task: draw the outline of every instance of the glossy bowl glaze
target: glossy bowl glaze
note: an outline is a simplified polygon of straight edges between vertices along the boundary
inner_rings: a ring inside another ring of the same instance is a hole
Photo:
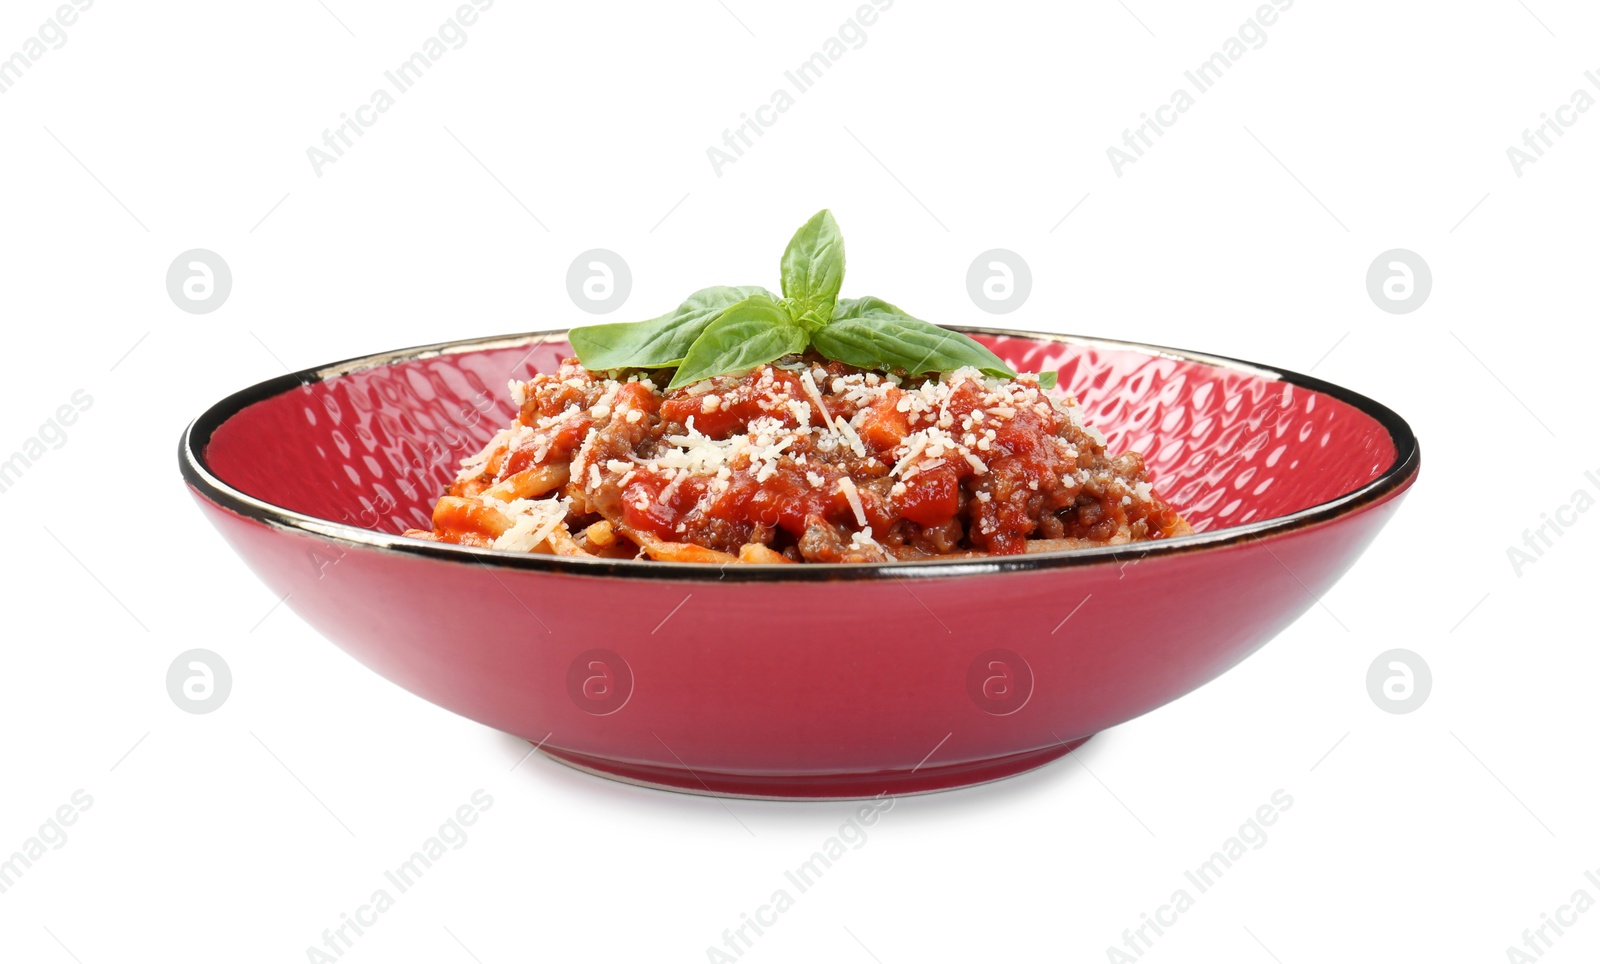
[[[1077,395],[1113,450],[1142,451],[1155,485],[1195,525],[1196,535],[1124,547],[932,564],[729,566],[569,559],[488,551],[407,539],[399,531],[427,526],[432,503],[465,458],[514,417],[506,381],[553,369],[568,348],[561,332],[457,342],[361,358],[264,382],[217,403],[187,428],[180,443],[181,472],[205,514],[263,581],[305,620],[376,672],[440,706],[532,741],[556,760],[605,776],[683,791],[765,797],[825,799],[945,789],[1010,776],[1059,757],[1096,732],[1147,712],[1217,677],[1297,618],[1350,566],[1393,512],[1419,470],[1419,447],[1407,424],[1379,403],[1314,378],[1232,360],[1099,339],[967,329],[1018,370],[1061,370],[1060,387]]]

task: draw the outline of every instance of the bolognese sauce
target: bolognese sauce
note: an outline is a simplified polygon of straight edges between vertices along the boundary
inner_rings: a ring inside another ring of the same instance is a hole
[[[807,352],[734,376],[721,376],[667,392],[646,371],[609,377],[568,358],[557,370],[509,385],[519,415],[463,466],[433,514],[433,530],[407,533],[440,541],[510,550],[617,558],[638,555],[677,561],[824,562],[911,561],[1119,544],[1189,533],[1178,513],[1152,489],[1138,452],[1108,456],[1103,436],[1083,421],[1075,399],[1044,389],[1033,375],[997,380],[968,367],[938,376],[905,377],[859,369]]]

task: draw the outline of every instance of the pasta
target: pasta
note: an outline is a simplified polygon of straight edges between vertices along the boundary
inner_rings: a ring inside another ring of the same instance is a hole
[[[1083,422],[1075,400],[1048,392],[1032,374],[1002,380],[966,367],[941,375],[906,377],[851,367],[808,351],[742,373],[715,377],[665,392],[648,371],[593,373],[571,358],[555,371],[509,385],[519,415],[463,466],[433,510],[432,531],[408,530],[409,536],[477,547],[575,557],[728,564],[859,563],[971,558],[1115,545],[1187,534],[1191,528],[1152,489],[1138,453],[1106,454],[1104,437]]]

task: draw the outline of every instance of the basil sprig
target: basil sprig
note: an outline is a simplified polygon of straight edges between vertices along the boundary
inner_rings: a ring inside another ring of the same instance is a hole
[[[915,318],[876,298],[864,298],[846,306],[842,312],[836,311],[832,321],[812,335],[812,344],[825,357],[864,369],[897,370],[912,375],[946,371],[965,366],[973,367],[992,377],[1013,378],[1017,375],[988,349],[966,336]]]
[[[741,373],[811,347],[827,358],[857,367],[917,375],[974,367],[990,377],[1015,378],[1017,374],[993,353],[970,337],[915,318],[880,298],[839,299],[846,264],[843,238],[830,211],[820,211],[795,233],[780,260],[782,299],[761,287],[711,287],[696,292],[673,312],[642,322],[595,325],[572,329],[568,338],[584,367],[593,370],[676,368],[669,390],[721,375]]]
[[[692,346],[706,329],[731,307],[756,295],[772,298],[764,288],[716,286],[696,291],[674,311],[645,322],[601,324],[571,329],[568,340],[586,368],[597,371],[631,368],[663,368],[681,365]]]
[[[804,351],[808,341],[808,332],[801,322],[793,318],[790,307],[766,294],[756,294],[731,306],[707,326],[691,347],[668,388],[673,389],[726,373],[751,369],[789,354]]]
[[[841,233],[830,211],[824,210],[819,212],[797,231],[786,248],[780,263],[782,289],[795,319],[809,332],[815,332],[825,326],[833,317],[845,270],[845,250]]]

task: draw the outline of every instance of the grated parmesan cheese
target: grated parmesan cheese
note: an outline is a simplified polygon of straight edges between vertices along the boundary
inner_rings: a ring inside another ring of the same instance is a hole
[[[883,547],[872,535],[870,529],[864,529],[852,533],[850,545],[852,549],[859,550],[870,548],[876,550],[884,556],[884,561],[894,562],[898,560]]]
[[[834,422],[825,404],[810,370],[802,372],[800,380],[808,395],[815,404],[821,415],[825,426],[831,431],[835,431]],[[809,424],[810,420],[808,415],[805,424]]]
[[[499,503],[484,497],[479,498],[486,504],[491,504],[500,514],[516,516],[513,525],[495,539],[492,545],[494,549],[518,552],[531,552],[562,524],[567,515],[570,501],[566,499],[516,500],[509,503]]]
[[[843,493],[852,510],[859,525],[863,527],[867,526],[868,522],[860,495],[853,481],[848,477],[841,477],[838,483],[838,490]]]

